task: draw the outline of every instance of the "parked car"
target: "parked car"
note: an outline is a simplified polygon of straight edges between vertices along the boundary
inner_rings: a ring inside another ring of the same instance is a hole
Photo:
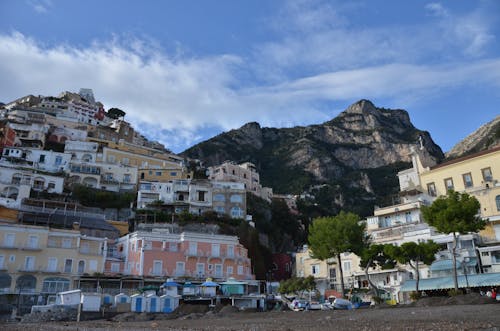
[[[289,308],[295,311],[309,310],[310,306],[309,302],[307,300],[301,299],[295,299],[290,303]]]

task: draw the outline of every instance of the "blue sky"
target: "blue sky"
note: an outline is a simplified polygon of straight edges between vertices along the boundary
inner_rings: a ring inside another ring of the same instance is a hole
[[[286,127],[321,123],[330,119],[359,99],[371,99],[378,107],[406,109],[416,127],[430,132],[435,141],[446,151],[477,128],[500,114],[500,1],[451,0],[438,2],[417,0],[312,1],[211,0],[199,1],[0,0],[0,101],[7,102],[28,94],[57,95],[63,91],[78,91],[80,87],[93,88],[96,99],[104,103],[106,108],[118,107],[127,112],[126,119],[149,138],[160,141],[173,151],[180,152],[198,142],[254,120],[267,127]]]

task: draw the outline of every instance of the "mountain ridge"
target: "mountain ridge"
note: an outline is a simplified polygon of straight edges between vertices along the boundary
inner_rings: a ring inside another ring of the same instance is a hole
[[[369,100],[362,99],[350,106],[333,119],[320,124],[287,128],[262,128],[258,122],[247,123],[238,129],[230,130],[198,144],[181,153],[181,155],[202,160],[206,166],[216,165],[228,160],[236,162],[253,162],[260,174],[262,184],[273,188],[276,193],[290,193],[299,194],[316,190],[326,184],[327,191],[320,194],[328,194],[333,201],[328,208],[330,212],[343,208],[351,209],[362,200],[370,202],[362,213],[366,214],[385,193],[373,184],[379,180],[380,173],[386,173],[388,177],[392,176],[389,193],[397,193],[397,171],[409,165],[411,148],[417,145],[420,139],[427,151],[428,163],[435,163],[444,158],[440,147],[434,143],[429,133],[414,127],[406,110],[378,108]]]

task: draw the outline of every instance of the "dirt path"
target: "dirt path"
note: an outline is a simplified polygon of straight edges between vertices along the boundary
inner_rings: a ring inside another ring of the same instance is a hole
[[[276,311],[259,313],[251,312],[192,314],[169,320],[162,320],[158,319],[145,321],[117,322],[102,320],[79,322],[57,322],[38,324],[9,324],[0,326],[1,330],[9,331],[13,330],[32,331],[57,330],[88,331],[123,330],[228,330],[245,330],[249,331],[266,330],[286,331],[291,330],[360,330],[477,330],[500,331],[500,304],[487,304],[485,305],[454,305],[434,307],[403,307],[346,311],[312,311],[300,312],[286,311],[280,312]],[[154,318],[161,318],[166,316],[158,315]]]

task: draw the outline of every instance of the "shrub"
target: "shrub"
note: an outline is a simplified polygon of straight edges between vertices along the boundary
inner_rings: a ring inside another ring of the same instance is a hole
[[[421,293],[416,291],[412,291],[414,292],[411,292],[409,296],[412,301],[416,301],[421,298]]]
[[[458,295],[462,295],[463,294],[462,291],[453,289],[452,289],[447,292],[448,296],[453,297]]]

